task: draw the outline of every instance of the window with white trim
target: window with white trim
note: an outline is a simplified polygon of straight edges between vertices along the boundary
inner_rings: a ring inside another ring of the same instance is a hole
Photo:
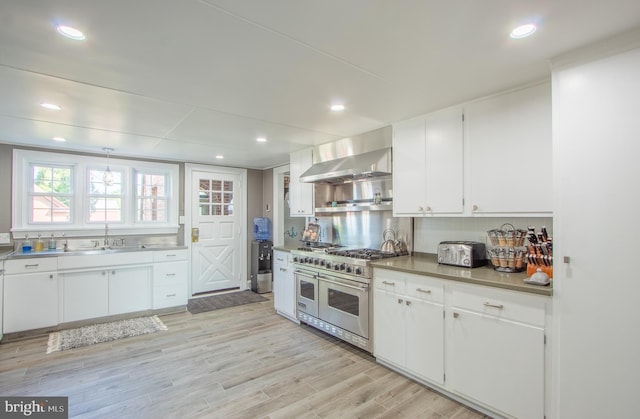
[[[169,199],[167,185],[167,178],[166,174],[136,172],[135,177],[136,222],[151,222],[166,221],[167,217],[167,204]]]
[[[29,222],[33,224],[67,224],[71,222],[73,211],[73,190],[72,186],[73,174],[73,167],[58,166],[51,164],[32,164],[30,167],[30,181],[28,205],[29,218]]]
[[[29,233],[65,233],[69,236],[91,236],[101,234],[104,230],[104,224],[108,222],[110,231],[117,231],[122,234],[172,234],[178,232],[179,164],[113,159],[109,161],[109,176],[105,178],[107,163],[98,157],[49,152],[14,149],[12,183],[12,230],[17,238]]]
[[[88,169],[88,188],[87,195],[88,201],[87,222],[92,223],[96,222],[103,223],[107,222],[110,224],[123,222],[123,176],[122,172],[115,170],[111,170],[111,175],[110,182],[105,183],[104,178],[104,169]]]

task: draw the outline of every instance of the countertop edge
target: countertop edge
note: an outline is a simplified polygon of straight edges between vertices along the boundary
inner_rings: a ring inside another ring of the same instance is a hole
[[[107,250],[102,251],[91,249],[93,248],[69,251],[58,250],[52,251],[48,250],[38,251],[39,252],[34,251],[26,253],[18,252],[11,252],[0,256],[0,260],[8,260],[30,258],[63,257],[69,256],[92,255],[106,255],[120,253],[128,253],[154,251],[158,251],[181,250],[188,249],[188,246],[174,245],[176,246],[169,245],[171,246],[152,246],[141,248],[115,248],[111,251]]]
[[[527,284],[523,282],[527,275],[522,273],[508,274],[503,273],[499,274],[490,267],[466,268],[456,268],[444,267],[438,264],[434,255],[412,255],[372,262],[371,266],[375,268],[428,276],[476,285],[485,286],[521,292],[548,297],[553,296],[553,290],[551,286],[540,286]],[[450,273],[437,272],[438,267],[453,271]],[[470,276],[463,276],[455,273],[456,270],[461,271]],[[502,282],[498,280],[498,275],[503,278]],[[420,266],[419,268],[414,266],[417,262]],[[490,278],[495,274],[496,280]],[[508,282],[505,282],[504,278],[508,278]],[[476,274],[474,278],[474,271]]]

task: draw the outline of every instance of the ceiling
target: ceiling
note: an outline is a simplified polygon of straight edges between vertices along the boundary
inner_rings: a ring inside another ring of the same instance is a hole
[[[640,3],[636,0],[449,0],[445,1],[373,0],[134,0],[33,0],[1,2],[0,20],[0,142],[101,154],[103,147],[114,148],[112,156],[131,156],[262,169],[287,163],[289,152],[376,129],[420,114],[549,77],[551,57],[640,26]],[[507,35],[517,24],[537,22],[539,29],[532,37],[513,41]],[[73,26],[86,33],[86,41],[73,41],[56,34],[57,23]],[[59,104],[63,110],[53,111],[39,107],[44,101]],[[334,113],[328,107],[337,102],[345,103],[345,112]],[[56,136],[67,138],[65,143],[51,141]],[[256,143],[257,136],[267,138],[267,143]]]

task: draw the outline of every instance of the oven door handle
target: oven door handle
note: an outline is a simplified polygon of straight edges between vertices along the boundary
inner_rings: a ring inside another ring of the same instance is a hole
[[[332,280],[325,277],[319,275],[319,279],[326,282],[336,285],[342,286],[364,292],[368,291],[369,288],[367,284],[362,287],[355,286]]]
[[[317,279],[317,276],[315,275],[304,272],[302,271],[296,270],[295,269],[294,274],[297,275],[313,279]]]

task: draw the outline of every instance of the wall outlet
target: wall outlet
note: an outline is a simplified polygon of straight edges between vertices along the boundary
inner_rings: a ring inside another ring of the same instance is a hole
[[[0,244],[10,244],[11,242],[10,237],[10,233],[0,233]]]

